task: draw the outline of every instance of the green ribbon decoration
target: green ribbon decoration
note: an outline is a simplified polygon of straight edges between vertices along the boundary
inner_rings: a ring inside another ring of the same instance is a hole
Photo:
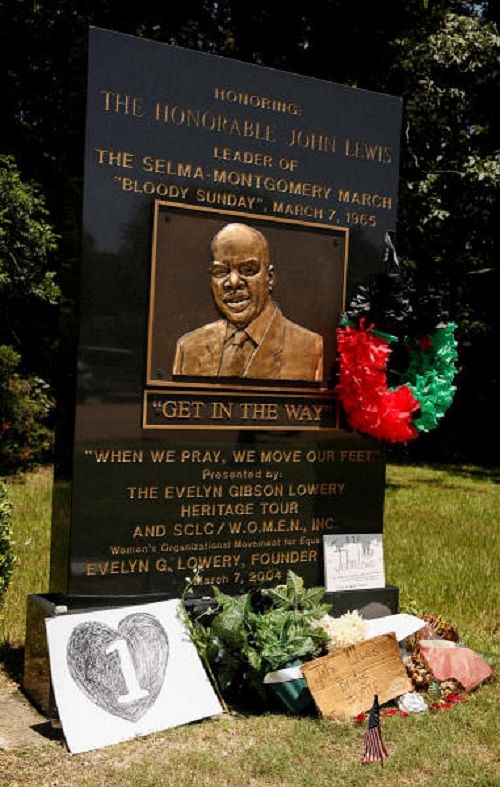
[[[409,364],[404,376],[404,381],[420,404],[420,413],[414,421],[414,425],[420,432],[429,432],[435,427],[451,405],[456,389],[453,383],[458,370],[456,364],[458,359],[457,346],[455,335],[456,323],[450,323],[445,326],[439,327],[428,337],[431,346],[427,348],[419,346],[411,350]]]

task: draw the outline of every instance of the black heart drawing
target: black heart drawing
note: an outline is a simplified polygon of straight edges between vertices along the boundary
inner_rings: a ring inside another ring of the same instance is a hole
[[[94,703],[113,715],[135,722],[154,704],[163,685],[169,649],[167,634],[157,618],[149,614],[138,613],[129,615],[121,620],[116,631],[105,624],[92,621],[81,623],[74,628],[68,642],[66,654],[68,668],[73,679],[86,696]]]

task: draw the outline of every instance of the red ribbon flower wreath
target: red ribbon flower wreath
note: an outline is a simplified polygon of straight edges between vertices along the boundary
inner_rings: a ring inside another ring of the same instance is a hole
[[[453,323],[437,329],[434,333],[413,343],[406,343],[410,353],[410,361],[405,377],[406,382],[398,387],[389,388],[387,378],[387,368],[391,352],[390,343],[396,341],[396,337],[374,331],[374,326],[365,327],[365,320],[361,318],[358,329],[349,324],[341,326],[337,331],[339,363],[339,383],[336,390],[352,428],[380,440],[391,442],[406,442],[415,438],[422,431],[428,431],[433,428],[451,404],[455,388],[452,384],[456,371],[455,362],[457,357]]]

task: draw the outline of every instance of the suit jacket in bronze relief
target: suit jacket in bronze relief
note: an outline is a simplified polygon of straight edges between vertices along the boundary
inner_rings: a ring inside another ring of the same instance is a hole
[[[242,376],[252,378],[286,380],[321,381],[323,377],[323,340],[321,336],[294,323],[284,317],[277,305],[273,304],[273,308],[268,325],[262,339],[255,349]],[[221,319],[183,335],[177,342],[173,371],[173,375],[206,376],[218,377],[227,329],[227,321]]]

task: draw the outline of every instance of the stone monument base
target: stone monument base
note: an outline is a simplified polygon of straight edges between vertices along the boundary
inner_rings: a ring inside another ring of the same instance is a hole
[[[50,719],[56,719],[58,715],[52,690],[49,659],[45,625],[45,618],[54,617],[66,610],[63,599],[55,594],[40,595],[34,594],[28,596],[26,618],[26,636],[24,662],[23,682],[22,687],[24,692],[36,708]]]
[[[363,618],[368,619],[390,615],[399,613],[399,587],[388,585],[384,587],[369,589],[361,589],[345,591],[326,592],[324,598],[325,603],[332,604],[332,617],[339,617],[349,611],[357,610]]]

